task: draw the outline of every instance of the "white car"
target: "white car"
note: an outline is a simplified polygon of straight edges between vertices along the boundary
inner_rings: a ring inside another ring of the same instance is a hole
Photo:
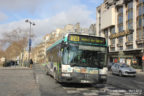
[[[111,70],[112,70],[112,74],[116,74],[120,76],[131,76],[135,77],[136,75],[136,70],[130,66],[126,64],[116,63],[112,65]]]

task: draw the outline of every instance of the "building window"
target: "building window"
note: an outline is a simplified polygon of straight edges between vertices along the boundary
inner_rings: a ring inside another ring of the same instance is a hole
[[[133,49],[133,47],[134,46],[131,45],[127,46],[127,49]]]
[[[141,30],[137,30],[137,38],[138,40],[142,39],[142,34]]]
[[[129,34],[128,36],[127,34],[127,42],[132,42],[133,40],[133,34]]]
[[[111,27],[110,30],[111,34],[115,34],[115,27]]]
[[[118,26],[119,32],[122,32],[123,30],[123,7],[119,7],[118,10]]]
[[[137,16],[137,40],[144,39],[144,0],[138,0],[137,5],[137,11],[138,9]]]
[[[142,21],[142,25],[144,28],[144,17],[143,15]]]
[[[142,18],[140,17],[138,17],[138,23],[137,27],[140,28],[142,27]]]
[[[123,37],[119,37],[118,40],[118,46],[119,50],[123,50]]]
[[[104,32],[106,40],[107,38],[108,40],[108,29],[105,29]]]
[[[127,6],[127,12],[126,10],[127,16],[127,30],[132,29],[133,29],[133,2],[129,2]]]
[[[123,24],[119,24],[121,25],[118,25],[119,31],[120,32],[124,31],[123,30]]]
[[[112,51],[115,51],[115,47],[113,47],[109,49]]]
[[[111,45],[115,45],[115,39],[111,39]]]
[[[144,0],[137,0],[140,2],[138,3],[143,3],[144,1]]]
[[[119,50],[123,50],[123,46],[121,46],[120,45]]]
[[[123,44],[123,37],[119,37],[118,40],[119,44]]]

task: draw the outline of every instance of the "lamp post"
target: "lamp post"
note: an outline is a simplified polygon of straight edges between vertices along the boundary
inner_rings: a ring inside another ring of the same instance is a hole
[[[144,72],[144,41],[143,39],[142,48],[142,72]]]
[[[32,43],[31,36],[31,25],[35,26],[35,23],[27,19],[26,21],[25,19],[25,22],[30,24],[29,35],[28,39],[29,38],[28,40],[30,41],[28,41],[29,45],[29,51],[28,60],[30,61],[31,56],[30,58],[31,48],[31,41]]]

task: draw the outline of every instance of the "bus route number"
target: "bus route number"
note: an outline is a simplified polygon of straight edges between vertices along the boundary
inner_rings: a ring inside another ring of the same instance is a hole
[[[79,41],[79,36],[70,36],[70,40],[73,41]]]

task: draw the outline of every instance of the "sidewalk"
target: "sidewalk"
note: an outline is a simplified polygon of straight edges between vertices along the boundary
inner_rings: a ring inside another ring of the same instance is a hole
[[[9,67],[0,67],[0,69],[5,69],[3,70],[8,69],[19,69],[17,70],[28,69],[26,70],[30,69],[29,70],[32,68],[20,66],[11,66]]]
[[[136,69],[137,74],[144,75],[144,71],[143,73],[141,69]]]
[[[4,68],[4,67],[0,69],[0,96],[40,96],[40,93],[38,84],[37,84],[35,79],[34,77],[33,70],[28,70],[31,68],[19,67],[21,68],[17,67],[12,67]]]

